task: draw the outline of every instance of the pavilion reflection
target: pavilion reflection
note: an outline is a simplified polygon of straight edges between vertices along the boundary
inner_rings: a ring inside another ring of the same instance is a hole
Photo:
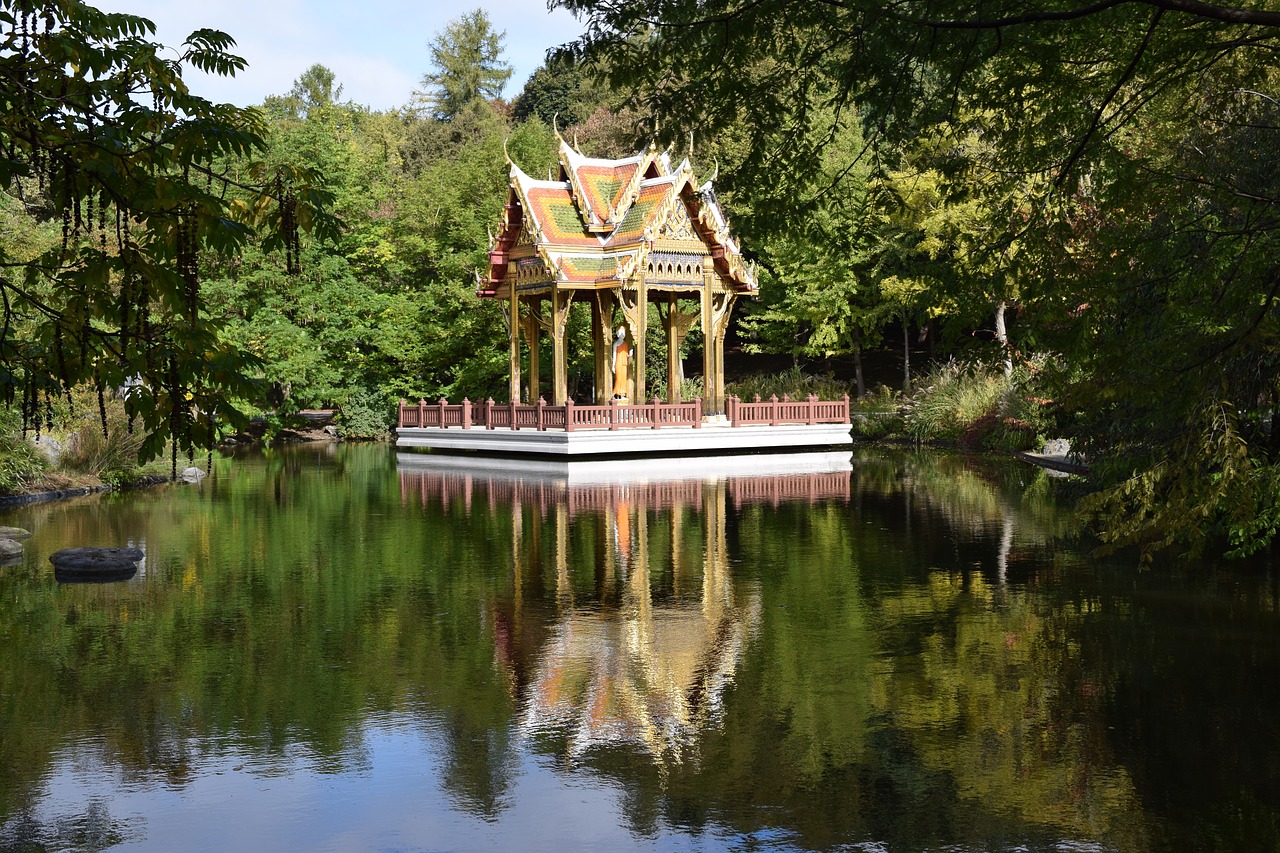
[[[735,577],[728,554],[733,516],[745,506],[760,503],[849,501],[851,469],[848,452],[680,460],[669,466],[641,463],[510,463],[486,469],[456,458],[400,456],[401,499],[444,511],[482,512],[510,519],[511,586],[507,597],[492,604],[495,662],[506,677],[519,714],[519,733],[571,761],[596,747],[626,745],[646,751],[661,763],[695,757],[699,733],[721,720],[723,699],[761,621],[760,589]]]

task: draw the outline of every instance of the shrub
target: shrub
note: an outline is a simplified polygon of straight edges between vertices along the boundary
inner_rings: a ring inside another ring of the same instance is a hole
[[[25,438],[22,432],[20,413],[9,407],[0,405],[0,494],[19,494],[27,491],[40,482],[45,470],[45,460]]]
[[[905,424],[902,415],[903,401],[898,393],[884,385],[880,385],[851,404],[851,417],[855,436],[868,440],[877,440],[900,434],[904,431]]]
[[[73,409],[80,414],[71,422],[59,466],[68,471],[93,476],[106,483],[120,484],[136,479],[140,473],[139,452],[145,438],[145,431],[138,425],[131,431],[123,401],[113,398],[105,399],[107,432],[104,436],[101,417],[96,398],[89,394],[78,394],[78,403]]]
[[[835,400],[850,392],[850,384],[837,380],[831,375],[818,376],[806,374],[796,366],[775,374],[754,374],[726,385],[726,395],[735,395],[746,401],[751,401],[757,393],[763,400],[775,395],[780,399],[786,394],[794,399],[803,399],[811,393],[824,400]]]
[[[981,366],[967,365],[953,361],[936,367],[923,377],[905,412],[906,431],[918,441],[959,441],[967,430],[983,417],[997,412],[1004,396],[1010,390],[1010,384],[1003,374]]]
[[[346,440],[382,440],[390,436],[394,417],[395,404],[384,394],[374,389],[357,388],[350,391],[340,407],[337,419],[340,435]]]
[[[702,378],[700,377],[687,378],[682,381],[679,388],[679,401],[691,401],[696,398],[704,397]],[[654,381],[648,383],[647,398],[651,399],[655,396],[665,400],[667,396],[667,387],[665,378],[659,378]]]

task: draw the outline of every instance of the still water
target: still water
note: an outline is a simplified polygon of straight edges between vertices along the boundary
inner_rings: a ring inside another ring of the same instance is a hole
[[[313,446],[220,458],[204,483],[3,511],[0,523],[32,529],[25,560],[0,572],[0,850],[631,850],[1051,851],[1274,850],[1280,848],[1280,588],[1270,565],[1162,565],[1141,573],[1124,561],[1100,562],[1061,540],[1071,516],[1044,473],[1015,463],[889,451],[701,463],[469,468],[367,446]],[[77,545],[136,545],[147,552],[143,570],[127,583],[57,584],[47,554]]]

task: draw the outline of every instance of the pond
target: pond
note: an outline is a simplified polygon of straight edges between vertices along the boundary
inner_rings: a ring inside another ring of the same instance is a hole
[[[1140,572],[1126,560],[1098,561],[1063,538],[1072,516],[1043,471],[1006,461],[878,449],[778,458],[523,466],[398,455],[385,446],[319,445],[219,457],[205,482],[3,511],[0,522],[33,530],[24,559],[0,571],[0,850],[691,850],[1018,851],[1278,850],[1280,842],[1280,586],[1271,564],[1167,564]],[[135,578],[110,584],[58,584],[46,557],[76,545],[136,545],[147,555]]]

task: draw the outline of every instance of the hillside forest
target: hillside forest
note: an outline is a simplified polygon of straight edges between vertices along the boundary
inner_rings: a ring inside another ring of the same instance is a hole
[[[400,109],[376,111],[344,99],[342,81],[320,63],[252,109],[208,102],[185,87],[184,69],[232,75],[244,67],[228,34],[200,29],[174,52],[157,45],[150,21],[65,0],[0,0],[0,248],[3,489],[21,489],[27,448],[20,438],[88,417],[90,432],[135,434],[142,458],[201,453],[258,416],[334,407],[349,438],[385,435],[398,398],[506,399],[507,337],[499,307],[473,294],[507,192],[507,155],[533,177],[554,169],[559,134],[590,156],[627,157],[650,143],[691,159],[701,181],[711,176],[761,282],[761,299],[739,308],[732,335],[742,390],[848,389],[866,415],[864,431],[1008,450],[1066,437],[1092,466],[1082,511],[1103,549],[1254,552],[1271,547],[1280,523],[1280,434],[1272,426],[1280,390],[1280,169],[1279,14],[1263,1],[1237,8],[1171,0],[968,4],[709,0],[653,6],[641,0],[555,0],[587,25],[580,41],[555,50],[509,101],[502,26],[479,9],[459,16],[426,45],[421,88]],[[570,393],[589,397],[592,369],[587,316],[572,315]],[[753,363],[790,368],[778,376],[747,375]],[[695,358],[687,393],[698,393]]]

